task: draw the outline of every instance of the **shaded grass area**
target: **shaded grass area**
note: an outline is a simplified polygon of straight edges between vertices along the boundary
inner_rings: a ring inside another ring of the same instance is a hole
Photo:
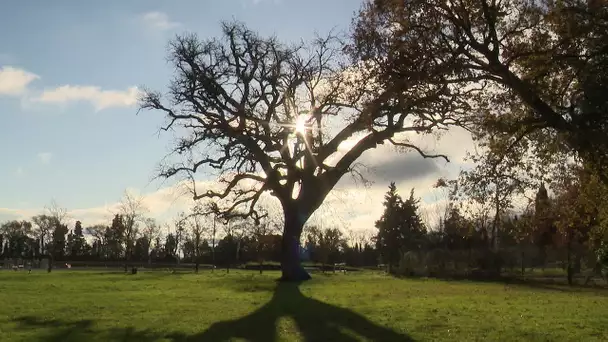
[[[550,341],[608,341],[608,291],[598,289],[558,287],[542,288],[518,284],[479,283],[467,281],[446,281],[423,279],[397,279],[373,272],[315,275],[312,281],[300,284],[276,284],[277,273],[258,274],[246,271],[186,273],[146,272],[134,276],[118,273],[66,271],[50,273],[0,272],[0,341],[224,341],[235,340],[258,341],[405,341],[493,340],[514,341],[527,340]]]

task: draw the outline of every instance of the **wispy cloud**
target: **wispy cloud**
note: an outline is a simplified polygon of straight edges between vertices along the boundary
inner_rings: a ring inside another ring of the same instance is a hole
[[[50,164],[53,154],[49,152],[42,152],[38,154],[38,158],[41,163],[46,164]]]
[[[15,171],[15,175],[18,176],[22,176],[24,174],[24,170],[23,167],[19,166]]]
[[[36,215],[39,211],[34,209],[24,209],[4,208],[0,207],[0,222],[7,220],[29,220],[32,216]]]
[[[24,94],[27,90],[28,85],[33,81],[40,78],[38,75],[32,73],[22,69],[16,68],[9,66],[0,67],[0,95],[16,96]]]
[[[136,104],[139,95],[139,91],[137,87],[131,87],[124,91],[112,90],[103,90],[99,87],[95,86],[78,86],[66,85],[55,88],[44,90],[40,96],[33,100],[44,103],[65,104],[84,101],[91,103],[97,111],[113,107],[128,107]]]
[[[282,0],[249,0],[253,5],[257,5],[263,3],[269,3],[278,4],[282,2]]]
[[[166,13],[157,11],[151,11],[141,15],[140,18],[144,25],[149,29],[164,31],[174,29],[181,26],[181,23],[175,21],[171,21],[169,17]]]
[[[241,0],[241,6],[246,9],[246,8],[254,6],[262,5],[267,4],[273,5],[277,5],[282,3],[282,0]]]
[[[453,178],[457,175],[462,162],[463,150],[472,148],[472,143],[465,131],[453,129],[440,140],[435,142],[428,137],[413,141],[423,147],[429,152],[442,152],[451,157],[453,163],[446,165],[443,161],[424,159],[414,152],[404,153],[395,151],[387,146],[370,151],[361,157],[360,162],[369,165],[372,170],[363,174],[373,183],[367,188],[357,182],[353,182],[349,175],[345,175],[338,185],[328,196],[324,203],[311,218],[311,224],[321,224],[325,227],[333,226],[341,229],[374,230],[374,222],[382,215],[383,209],[381,202],[390,181],[395,181],[401,195],[407,197],[411,188],[415,188],[415,195],[422,198],[421,209],[423,215],[431,225],[437,222],[440,213],[446,205],[447,195],[432,186],[439,177]],[[182,182],[173,186],[169,186],[143,193],[135,189],[128,190],[136,196],[143,196],[143,203],[149,210],[147,214],[162,223],[170,223],[179,211],[187,211],[193,203],[185,188],[190,183]],[[99,223],[110,224],[113,213],[117,212],[119,193],[114,198],[109,198],[107,204],[82,208],[68,208],[72,224],[74,220],[80,220],[87,226]],[[18,209],[0,208],[0,220],[11,218],[27,218],[36,213],[42,212],[43,208]],[[211,180],[196,182],[200,192],[204,189],[214,189],[216,182]],[[52,153],[39,153],[40,161],[52,159]]]

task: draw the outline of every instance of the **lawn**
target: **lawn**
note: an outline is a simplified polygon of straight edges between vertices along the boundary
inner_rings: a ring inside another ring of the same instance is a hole
[[[0,271],[0,341],[220,341],[224,340],[267,341],[419,341],[489,341],[500,340],[511,341],[532,340],[555,341],[608,341],[608,294],[607,290],[573,289],[562,287],[534,287],[491,283],[451,282],[421,279],[411,280],[395,279],[379,273],[364,272],[330,275],[315,274],[313,280],[299,285],[274,283],[277,273],[258,274],[248,271],[185,273],[173,274],[161,271],[128,275],[118,273],[75,271],[57,271],[52,274]]]

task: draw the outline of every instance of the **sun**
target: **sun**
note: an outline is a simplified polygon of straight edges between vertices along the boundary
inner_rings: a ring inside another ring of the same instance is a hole
[[[298,116],[295,123],[295,129],[296,133],[303,135],[305,134],[307,129],[306,124],[306,118],[303,116]]]

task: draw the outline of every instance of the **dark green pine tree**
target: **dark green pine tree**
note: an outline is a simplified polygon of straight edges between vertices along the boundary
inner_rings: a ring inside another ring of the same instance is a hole
[[[76,221],[74,229],[68,235],[67,246],[67,250],[70,254],[71,260],[78,260],[82,258],[88,251],[88,246],[85,238],[84,237],[82,225],[81,221]]]
[[[124,225],[122,216],[117,214],[113,219],[111,226],[106,229],[105,236],[105,240],[107,245],[108,253],[111,259],[115,260],[119,260],[123,257],[125,248],[124,247],[125,226]]]
[[[401,240],[402,244],[401,248],[402,252],[417,250],[422,248],[426,234],[426,228],[419,214],[419,205],[420,199],[414,197],[414,188],[410,192],[410,197],[402,203],[400,210],[400,219],[399,230],[401,234]]]
[[[394,266],[398,265],[402,255],[408,251],[413,251],[421,249],[424,243],[426,234],[426,228],[419,214],[419,199],[415,198],[414,193],[414,189],[411,190],[409,198],[404,202],[397,192],[396,186],[393,181],[389,186],[389,191],[385,194],[384,208],[384,212],[380,220],[376,221],[375,225],[378,230],[376,241],[376,246],[380,254],[382,262],[388,264],[388,271],[392,272]]]
[[[376,247],[380,255],[381,261],[388,265],[388,271],[392,272],[392,267],[398,263],[400,258],[400,251],[402,244],[402,238],[400,230],[401,210],[403,203],[402,198],[398,195],[395,183],[391,182],[389,186],[389,191],[385,194],[383,203],[384,207],[384,212],[380,219],[374,224],[378,230],[376,238]]]
[[[57,221],[54,224],[55,227],[52,233],[52,256],[54,260],[64,260],[66,253],[66,235],[69,231],[68,226]]]

